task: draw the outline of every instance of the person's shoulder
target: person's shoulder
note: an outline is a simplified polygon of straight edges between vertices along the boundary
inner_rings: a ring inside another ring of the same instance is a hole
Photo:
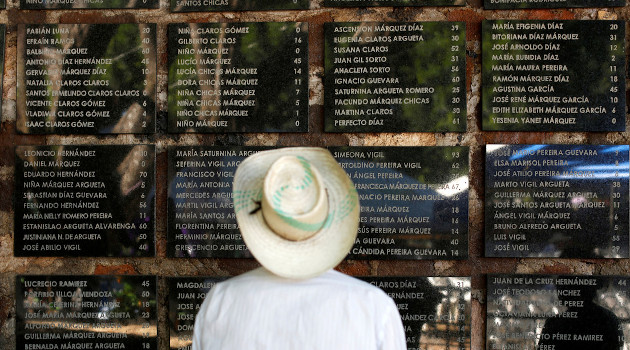
[[[214,288],[219,289],[235,286],[252,283],[259,280],[266,280],[273,277],[273,275],[263,268],[257,268],[241,274],[227,279],[216,284]]]
[[[370,284],[358,278],[354,277],[348,275],[335,270],[330,270],[317,277],[332,283],[335,283],[344,285],[355,286],[361,288],[365,288],[369,289],[376,288]]]
[[[389,298],[389,296],[381,289],[367,282],[355,277],[350,276],[334,270],[330,270],[319,277],[331,284],[341,287],[345,287],[366,293],[372,294],[379,297]]]
[[[357,278],[342,273],[334,270],[327,271],[315,277],[307,279],[287,279],[276,275],[263,268],[258,268],[242,274],[228,279],[215,285],[213,289],[213,294],[236,293],[257,293],[283,290],[281,291],[291,290],[308,289],[322,291],[333,291],[338,294],[342,294],[343,291],[354,294],[359,293],[375,299],[390,299],[388,295],[381,289],[369,283]]]
[[[400,318],[396,304],[392,298],[384,291],[380,288],[363,280],[332,270],[319,277],[326,280],[325,285],[322,290],[329,291],[331,295],[335,296],[349,305],[359,305],[360,309],[371,312],[379,320],[386,323],[393,318],[399,319]]]

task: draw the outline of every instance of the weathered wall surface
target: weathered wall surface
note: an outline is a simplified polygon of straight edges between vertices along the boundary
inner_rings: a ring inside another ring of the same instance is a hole
[[[469,0],[465,7],[334,9],[321,7],[318,0],[314,0],[311,11],[171,14],[167,1],[162,0],[159,10],[21,11],[16,1],[11,0],[0,14],[0,23],[7,23],[5,72],[3,86],[2,122],[0,132],[0,349],[13,349],[15,340],[14,278],[16,274],[154,274],[161,277],[203,275],[232,276],[254,268],[258,264],[252,260],[214,259],[171,259],[166,257],[166,147],[173,145],[211,145],[344,146],[405,146],[462,145],[470,147],[469,259],[461,261],[351,261],[342,263],[339,268],[350,275],[397,276],[472,276],[473,298],[472,349],[485,349],[485,276],[489,273],[513,273],[627,274],[630,267],[629,260],[545,259],[491,259],[483,257],[484,145],[491,143],[628,144],[630,133],[530,133],[482,132],[480,117],[481,49],[480,42],[481,20],[486,19],[612,19],[629,20],[629,8],[496,11],[483,10],[481,0]],[[157,147],[157,219],[156,223],[157,253],[156,258],[14,258],[13,253],[13,222],[12,197],[14,182],[14,146],[48,144],[131,144],[154,143]],[[467,25],[467,84],[468,112],[466,133],[327,134],[323,132],[323,23],[333,21],[465,21]],[[310,132],[306,134],[231,134],[227,135],[169,134],[165,131],[167,109],[166,30],[167,23],[182,22],[211,22],[216,21],[309,21],[310,59]],[[99,23],[144,22],[158,24],[158,133],[147,136],[22,136],[16,134],[16,35],[18,23]],[[165,281],[160,279],[159,320],[160,349],[167,349],[168,337]]]

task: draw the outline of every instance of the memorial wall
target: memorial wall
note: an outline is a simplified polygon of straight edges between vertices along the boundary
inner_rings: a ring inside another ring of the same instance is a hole
[[[455,349],[630,349],[630,204],[630,134],[627,129],[627,26],[630,12],[622,0],[275,0],[12,0],[0,6],[0,56],[2,60],[2,115],[0,131],[0,349],[190,349],[196,311],[213,284],[258,267],[242,240],[233,210],[232,179],[241,160],[261,150],[292,146],[325,146],[354,182],[361,203],[358,236],[349,254],[337,269],[383,289],[397,302],[410,350]]]

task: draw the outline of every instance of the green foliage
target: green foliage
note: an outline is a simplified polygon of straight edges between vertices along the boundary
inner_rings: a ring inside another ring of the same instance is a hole
[[[93,80],[107,80],[111,89],[116,90],[124,88],[128,89],[130,88],[141,90],[145,87],[141,84],[144,77],[141,72],[145,65],[141,63],[143,56],[140,51],[141,49],[139,27],[134,24],[122,24],[117,26],[114,34],[109,41],[103,57],[113,59],[112,65],[102,64],[95,67],[97,69],[91,78]]]

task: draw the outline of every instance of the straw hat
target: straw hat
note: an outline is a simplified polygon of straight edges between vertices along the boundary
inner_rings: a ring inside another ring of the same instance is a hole
[[[233,196],[236,218],[245,243],[258,262],[274,274],[289,278],[307,278],[316,276],[336,266],[349,252],[357,235],[359,212],[358,196],[352,181],[328,151],[323,148],[285,148],[260,152],[245,159],[239,166],[234,177]]]

